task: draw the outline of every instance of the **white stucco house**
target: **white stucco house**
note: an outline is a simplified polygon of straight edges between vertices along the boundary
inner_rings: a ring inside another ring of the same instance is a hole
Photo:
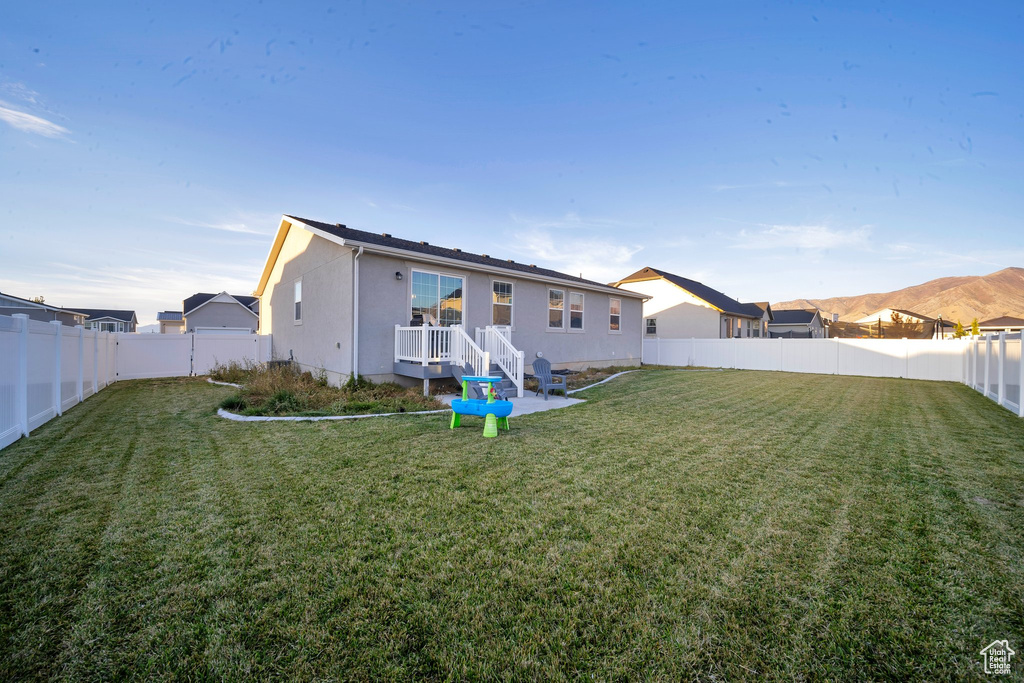
[[[534,358],[545,357],[558,370],[640,363],[642,354],[641,321],[643,295],[529,264],[372,232],[286,215],[281,220],[255,292],[260,301],[260,333],[272,335],[274,358],[293,360],[301,369],[325,371],[330,382],[338,384],[357,374],[375,381],[421,382],[427,392],[430,380],[451,377],[452,366],[470,364],[476,372],[501,372],[520,390]]]
[[[646,267],[612,284],[615,288],[649,295],[648,300],[643,304],[644,332],[645,338],[756,338],[767,337],[767,325],[772,319],[773,313],[768,303],[742,303],[702,283],[651,267]]]

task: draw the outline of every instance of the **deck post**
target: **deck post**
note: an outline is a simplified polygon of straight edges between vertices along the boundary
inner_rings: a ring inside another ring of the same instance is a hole
[[[428,340],[430,327],[427,325],[423,325],[421,329],[421,365],[426,366],[429,364],[428,359],[428,354],[429,342]],[[425,394],[426,396],[426,389]]]

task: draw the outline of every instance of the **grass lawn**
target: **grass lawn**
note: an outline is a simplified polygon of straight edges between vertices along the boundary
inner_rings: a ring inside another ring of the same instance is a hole
[[[443,414],[325,423],[234,423],[215,418],[216,406],[234,390],[197,380],[143,380],[118,383],[0,453],[0,679],[209,678],[377,679],[381,678],[928,679],[983,678],[979,650],[998,637],[1024,653],[1024,422],[964,386],[946,383],[774,373],[644,370],[582,393],[586,404],[511,420],[512,432],[485,441],[478,418],[452,433]],[[1017,654],[1012,669],[1024,673],[1024,654]]]

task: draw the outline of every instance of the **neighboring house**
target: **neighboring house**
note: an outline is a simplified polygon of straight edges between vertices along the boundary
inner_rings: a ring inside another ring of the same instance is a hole
[[[115,332],[132,333],[136,332],[138,322],[134,310],[92,309],[82,308],[78,310],[87,316],[84,325],[85,329],[94,329],[106,332]]]
[[[419,379],[427,390],[429,379],[450,377],[452,364],[472,363],[476,372],[489,372],[481,366],[484,352],[519,387],[534,358],[542,355],[557,368],[586,368],[641,362],[641,295],[544,268],[399,238],[285,215],[282,219],[256,291],[261,301],[260,333],[271,334],[275,358],[292,359],[303,369],[323,370],[333,384],[357,374],[375,381]]]
[[[643,304],[644,336],[648,338],[732,338],[767,337],[766,325],[773,318],[769,304],[742,303],[702,283],[650,267],[646,267],[611,285],[617,288],[648,295],[648,300]]]
[[[84,323],[86,316],[83,312],[56,307],[43,303],[35,302],[6,294],[0,293],[0,315],[10,316],[16,314],[27,314],[30,319],[47,322],[57,320],[68,326],[76,326]]]
[[[205,293],[197,293],[184,300],[182,314],[184,331],[188,333],[205,334],[213,333],[220,334],[238,333],[243,334],[255,333],[259,329],[258,301],[256,297],[244,295],[231,295],[225,292],[217,294]]]
[[[784,309],[774,311],[774,319],[769,325],[769,330],[772,338],[821,338],[825,336],[822,318],[818,309]]]
[[[994,332],[1002,332],[1000,331],[1013,332],[1024,331],[1024,319],[1007,316],[1004,316],[979,322],[979,331],[983,334]],[[970,330],[970,325],[966,325],[966,329]]]
[[[876,323],[880,320],[885,324],[893,322],[893,313],[898,314],[903,323],[917,324],[926,323],[935,323],[936,319],[910,311],[901,309],[886,308],[864,317],[854,322],[867,324]]]
[[[157,313],[157,319],[159,326],[159,334],[179,334],[184,333],[184,320],[182,311],[163,311]]]

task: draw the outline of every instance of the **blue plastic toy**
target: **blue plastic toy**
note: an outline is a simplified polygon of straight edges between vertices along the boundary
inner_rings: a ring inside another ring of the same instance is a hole
[[[452,407],[453,413],[450,428],[454,429],[460,425],[460,415],[472,415],[485,417],[483,436],[488,438],[497,436],[499,426],[505,430],[509,430],[508,417],[512,411],[513,405],[510,401],[496,401],[494,384],[502,381],[502,377],[488,376],[462,376],[462,399],[452,400]],[[470,381],[487,383],[486,399],[468,399],[468,387]]]

